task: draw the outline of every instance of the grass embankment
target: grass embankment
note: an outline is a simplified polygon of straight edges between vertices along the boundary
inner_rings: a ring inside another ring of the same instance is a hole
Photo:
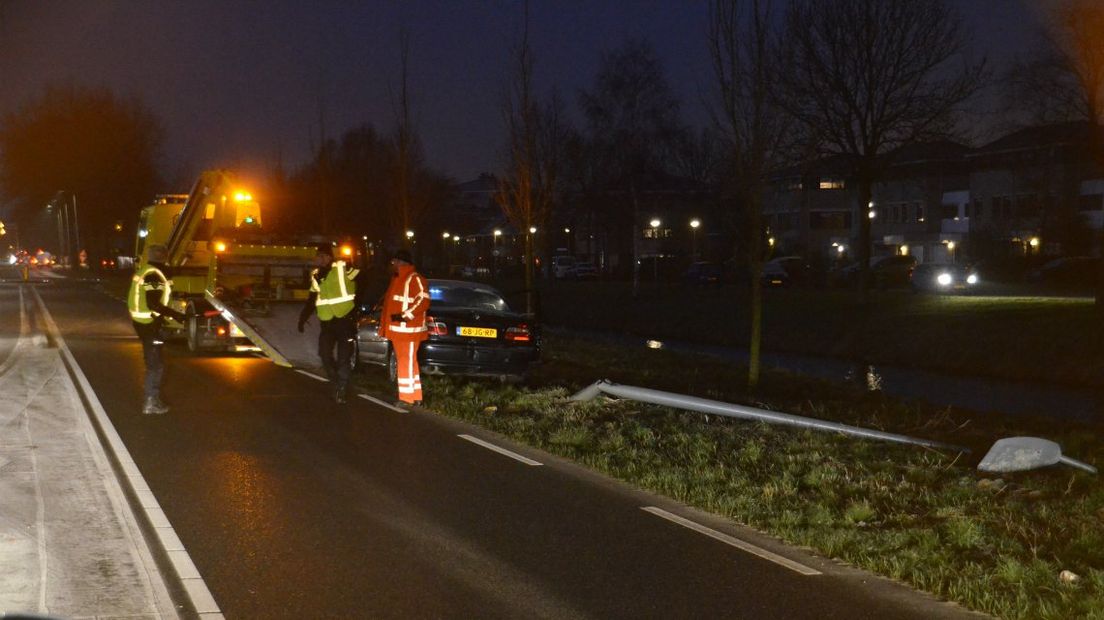
[[[863,309],[849,291],[785,289],[765,292],[763,345],[765,350],[833,356],[874,364],[887,364],[962,374],[1087,387],[1104,387],[1104,322],[1096,314],[1091,301],[1083,299],[914,295],[907,291],[871,292],[872,303]],[[747,345],[749,320],[746,296],[738,286],[719,289],[688,288],[674,285],[643,289],[639,298],[633,299],[629,284],[619,282],[545,282],[542,291],[542,312],[545,323],[589,329],[609,329],[660,339],[666,338],[740,346]]]
[[[1007,618],[1104,617],[1104,495],[1098,479],[1063,467],[996,478],[981,476],[972,468],[996,438],[1022,434],[1047,436],[1060,442],[1066,453],[1095,463],[1104,463],[1104,449],[1090,430],[1068,430],[1056,435],[1053,423],[1018,421],[1014,427],[987,417],[917,405],[903,405],[885,397],[770,372],[753,400],[741,388],[745,369],[661,351],[628,350],[554,336],[547,340],[545,362],[527,387],[426,376],[426,405],[436,412],[463,419],[634,484],[721,515],[979,610]],[[966,456],[675,411],[623,401],[564,402],[567,395],[599,378],[743,403],[970,446],[975,453]],[[367,387],[389,394],[381,369],[370,369],[361,377]],[[1071,570],[1081,578],[1069,584],[1059,578],[1062,570]]]

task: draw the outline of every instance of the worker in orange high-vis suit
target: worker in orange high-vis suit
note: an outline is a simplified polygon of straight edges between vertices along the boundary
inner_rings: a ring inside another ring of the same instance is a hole
[[[380,335],[390,340],[397,362],[397,388],[400,402],[419,406],[423,399],[417,354],[421,342],[427,339],[426,314],[430,304],[430,296],[426,280],[416,270],[410,253],[405,250],[398,250],[390,261],[391,280],[381,304]]]

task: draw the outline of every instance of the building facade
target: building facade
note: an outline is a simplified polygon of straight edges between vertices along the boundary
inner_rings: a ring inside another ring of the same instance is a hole
[[[777,240],[779,252],[797,254],[829,262],[852,259],[861,217],[871,218],[872,255],[912,254],[921,262],[947,262],[1035,254],[1052,256],[1099,253],[1104,219],[1104,178],[1089,149],[1089,127],[1084,122],[1029,127],[1015,131],[977,148],[947,141],[909,145],[884,158],[870,205],[860,205],[849,159],[837,156],[776,172],[771,178],[764,206],[771,235]]]

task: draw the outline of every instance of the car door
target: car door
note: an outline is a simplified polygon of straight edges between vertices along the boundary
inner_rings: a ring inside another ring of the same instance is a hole
[[[361,315],[358,321],[357,342],[359,349],[359,358],[361,362],[385,365],[388,363],[389,345],[387,340],[379,336],[378,331],[380,320],[380,307],[377,305],[367,309],[362,309]]]

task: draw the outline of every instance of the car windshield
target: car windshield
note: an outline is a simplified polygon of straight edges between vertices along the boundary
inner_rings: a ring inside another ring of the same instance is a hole
[[[430,289],[431,308],[460,308],[503,313],[511,311],[504,299],[496,292],[492,290],[463,287],[457,287],[435,286],[431,284]]]

